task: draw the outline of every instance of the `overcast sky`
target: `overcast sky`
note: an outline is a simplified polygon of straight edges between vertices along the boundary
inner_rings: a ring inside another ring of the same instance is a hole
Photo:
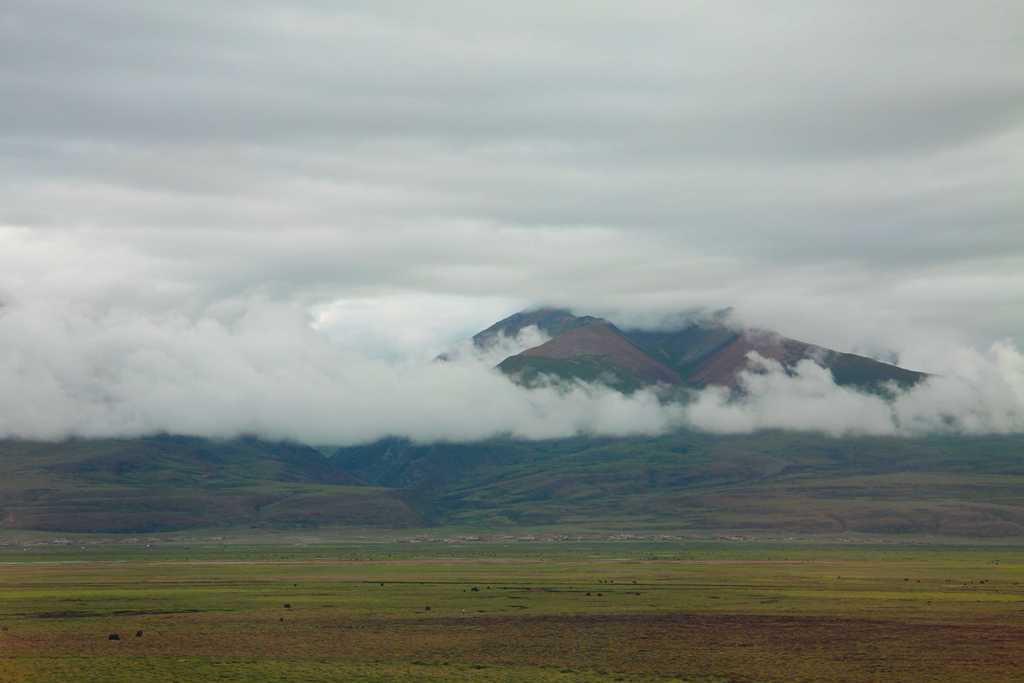
[[[7,0],[0,4],[0,302],[6,312],[7,397],[25,365],[80,366],[100,396],[117,355],[149,352],[188,331],[226,330],[227,340],[270,308],[274,323],[310,327],[337,347],[371,360],[428,356],[520,307],[548,302],[635,320],[684,308],[734,306],[742,320],[823,345],[875,354],[896,354],[906,366],[947,373],[953,353],[987,353],[994,342],[1024,343],[1024,3],[1011,1],[769,2],[405,2],[373,1],[271,3]],[[298,329],[288,338],[305,350],[308,338]]]

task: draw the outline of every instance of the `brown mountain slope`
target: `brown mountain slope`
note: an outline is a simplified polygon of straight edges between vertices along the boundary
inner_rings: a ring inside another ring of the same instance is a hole
[[[543,358],[557,360],[575,359],[583,357],[595,358],[646,383],[659,383],[678,384],[682,380],[677,372],[652,358],[637,347],[616,328],[606,321],[596,320],[581,327],[575,327],[541,345],[525,351],[520,355],[529,358]]]

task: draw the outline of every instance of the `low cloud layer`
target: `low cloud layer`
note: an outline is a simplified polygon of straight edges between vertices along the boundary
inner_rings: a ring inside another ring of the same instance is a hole
[[[479,358],[467,353],[454,362],[389,362],[346,350],[312,329],[306,316],[296,315],[292,307],[249,299],[222,305],[218,311],[194,320],[181,316],[148,319],[111,313],[99,320],[62,311],[15,307],[4,308],[0,322],[0,436],[43,439],[137,435],[164,432],[220,437],[248,434],[320,444],[352,444],[395,434],[419,440],[474,440],[502,434],[531,439],[561,437],[579,433],[606,434],[660,433],[681,423],[681,407],[661,405],[650,391],[627,397],[605,388],[584,386],[527,390],[517,387],[489,365],[497,348]],[[504,350],[515,351],[516,340],[509,340]],[[536,330],[527,333],[532,343]]]
[[[1009,344],[997,344],[985,353],[963,351],[949,372],[889,401],[836,386],[827,371],[806,360],[790,375],[775,362],[752,356],[750,370],[743,375],[744,397],[737,399],[724,389],[706,388],[687,405],[662,402],[655,390],[625,396],[599,385],[558,385],[529,389],[519,387],[492,368],[498,359],[544,340],[535,327],[480,354],[466,343],[446,361],[378,359],[333,340],[314,328],[315,316],[297,313],[293,305],[261,299],[226,301],[196,317],[173,315],[146,317],[114,311],[97,316],[52,307],[7,305],[0,313],[0,437],[53,440],[71,437],[129,436],[165,432],[221,437],[248,434],[320,444],[346,445],[397,435],[420,441],[475,440],[501,435],[537,440],[583,434],[608,435],[657,434],[684,427],[726,433],[774,428],[818,431],[835,435],[860,434],[915,435],[938,432],[977,433],[1024,431],[1024,357]]]

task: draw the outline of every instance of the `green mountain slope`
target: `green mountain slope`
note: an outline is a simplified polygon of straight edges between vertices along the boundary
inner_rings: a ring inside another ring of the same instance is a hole
[[[584,438],[528,443],[501,439],[477,444],[419,446],[399,440],[339,451],[333,456],[338,467],[378,485],[402,488],[419,511],[433,523],[495,529],[537,525],[595,529],[757,531],[783,533],[821,533],[924,534],[989,537],[1024,536],[1024,436],[836,439],[820,435],[777,432],[729,436],[685,432],[657,438],[601,439]]]
[[[217,527],[261,527],[376,526],[392,528],[462,527],[500,532],[545,525],[554,530],[803,534],[816,533],[922,534],[967,537],[1024,538],[1024,436],[837,439],[819,435],[776,432],[728,436],[683,432],[654,438],[578,438],[532,442],[498,439],[478,443],[417,445],[397,438],[338,450],[329,458],[307,447],[248,439],[220,441],[168,436],[120,440],[70,441],[59,444],[0,441],[0,528],[77,532],[146,532]]]

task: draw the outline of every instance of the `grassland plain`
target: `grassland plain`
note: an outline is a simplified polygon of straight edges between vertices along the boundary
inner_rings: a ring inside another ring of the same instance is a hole
[[[0,547],[0,682],[58,681],[395,681],[1024,681],[1024,548],[1019,546],[887,545],[824,545],[819,543],[598,541],[441,543],[361,542],[248,544],[211,542],[140,545],[106,544],[25,545],[22,539]]]

